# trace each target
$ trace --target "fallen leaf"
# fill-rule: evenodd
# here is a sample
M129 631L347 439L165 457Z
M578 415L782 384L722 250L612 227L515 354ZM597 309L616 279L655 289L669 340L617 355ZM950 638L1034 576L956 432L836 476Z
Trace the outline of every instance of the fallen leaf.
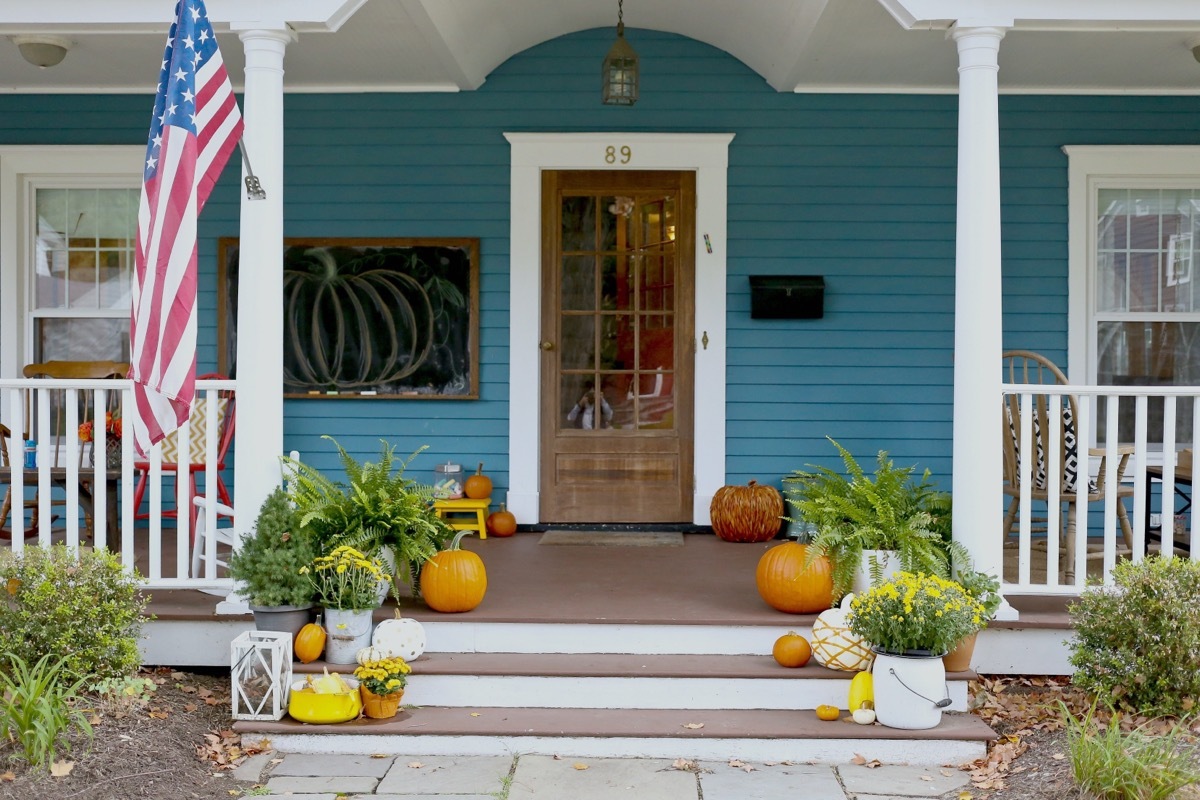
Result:
M74 766L74 762L64 760L60 760L51 764L50 773L53 777L65 777L70 774Z
M869 768L876 768L882 766L882 763L877 759L873 759L869 761L863 756L861 754L855 753L854 758L850 759L852 763Z
M15 774L11 771L6 771L0 775L0 780L7 781L12 781L16 778Z
M728 766L736 768L740 768L746 765L739 759L734 758L729 760Z
M418 769L422 768L425 766L422 762L416 761L412 761L407 764L407 768Z
M934 780L932 776L926 775L920 775L919 778L924 781L931 782Z
M102 717L98 714L94 714L88 720L89 724L94 727L100 725L102 722Z
M155 719L168 719L169 715L165 711L153 709L149 713L149 717Z
M941 775L945 777L951 777L955 774L951 769L943 768L939 770Z
M1051 758L1055 760L1061 760L1065 759L1065 754L1061 753L1052 754Z
M677 758L672 764L672 769L683 771L696 771L697 767L697 764L694 760L682 758Z
M573 763L573 768L580 771L589 769L589 766L580 762Z
M704 723L686 723L681 726L687 729L700 729L704 727Z
M965 791L960 791L957 797L957 800L973 800L973 796L971 792L963 790Z
M193 712L199 708L196 704L190 703L183 705L183 709L187 712Z
M384 759L391 757L387 754L381 753L373 753L368 757L375 759ZM281 758L280 760L274 761L271 763L279 763L283 760Z
M479 717L482 715L478 712L472 712L471 711L470 716L475 717Z

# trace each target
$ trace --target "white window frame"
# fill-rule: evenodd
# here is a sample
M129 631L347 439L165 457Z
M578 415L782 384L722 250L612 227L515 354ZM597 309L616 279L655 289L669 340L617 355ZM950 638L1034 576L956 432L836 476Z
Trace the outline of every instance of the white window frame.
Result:
M82 188L136 188L140 186L145 145L91 146L0 146L0 376L17 377L22 365L29 362L33 355L33 302L29 267L36 233L32 215L33 189L53 187ZM109 312L99 309L87 316L107 316Z
M1132 146L1066 146L1062 148L1068 157L1069 244L1068 311L1068 362L1066 372L1072 383L1095 385L1098 371L1096 304L1096 276L1092 267L1096 262L1095 218L1097 213L1096 199L1099 188L1200 188L1200 146ZM1192 316L1200 322L1200 311L1189 314L1178 312L1171 317L1185 320ZM1147 454L1150 463L1159 463L1162 454L1153 452ZM1095 431L1091 445L1095 445Z

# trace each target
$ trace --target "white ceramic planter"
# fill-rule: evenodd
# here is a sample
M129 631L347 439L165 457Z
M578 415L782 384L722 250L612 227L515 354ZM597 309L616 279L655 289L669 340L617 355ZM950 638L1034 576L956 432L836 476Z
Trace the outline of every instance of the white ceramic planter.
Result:
M878 652L872 667L876 718L883 725L899 729L918 730L936 727L941 721L942 707L949 705L944 666L940 655L922 656L901 656Z

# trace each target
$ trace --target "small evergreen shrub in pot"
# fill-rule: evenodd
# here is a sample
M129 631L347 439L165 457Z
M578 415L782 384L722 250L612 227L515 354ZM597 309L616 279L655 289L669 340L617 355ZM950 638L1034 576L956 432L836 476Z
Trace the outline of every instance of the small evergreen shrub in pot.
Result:
M1073 683L1107 701L1147 715L1180 715L1195 713L1200 696L1200 669L1197 665L1197 655L1200 651L1200 562L1153 556L1140 562L1120 561L1113 571L1114 586L1089 588L1069 609L1076 635L1070 659L1076 670Z
M115 556L105 550L80 550L76 555L64 545L56 545L48 550L28 545L19 557L8 550L0 551L0 584L6 589L0 602L0 653L20 658L27 665L37 664L47 654L64 657L60 669L63 681L73 682L84 679L124 678L137 670L141 661L138 645L147 598L139 592L138 575L126 571Z
M307 621L308 609L312 607L313 589L310 580L299 571L316 556L314 537L300 527L298 514L284 490L277 488L264 501L252 533L244 539L239 550L231 555L229 563L230 575L242 584L240 590L256 614L256 623L260 629L289 630L294 633ZM260 616L271 612L271 608L291 613L291 618L267 624Z

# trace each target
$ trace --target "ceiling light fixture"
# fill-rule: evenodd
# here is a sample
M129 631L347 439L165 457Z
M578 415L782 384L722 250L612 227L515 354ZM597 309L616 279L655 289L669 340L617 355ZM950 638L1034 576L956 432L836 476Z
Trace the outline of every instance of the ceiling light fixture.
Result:
M602 100L604 104L615 105L633 105L638 100L639 63L637 54L624 38L623 11L623 0L619 0L618 13L617 38L602 63Z
M46 35L23 35L10 37L17 46L22 56L29 63L44 69L61 63L72 45L71 41L62 37Z

